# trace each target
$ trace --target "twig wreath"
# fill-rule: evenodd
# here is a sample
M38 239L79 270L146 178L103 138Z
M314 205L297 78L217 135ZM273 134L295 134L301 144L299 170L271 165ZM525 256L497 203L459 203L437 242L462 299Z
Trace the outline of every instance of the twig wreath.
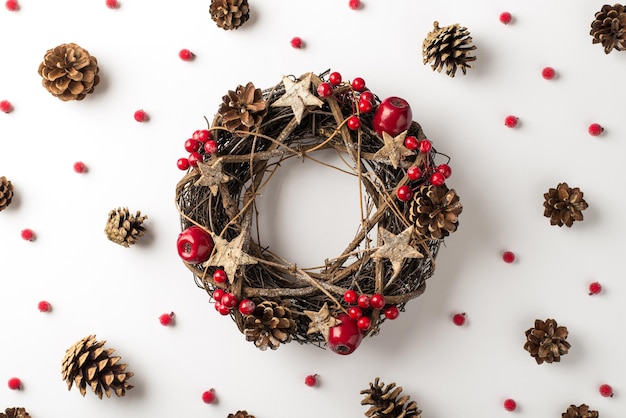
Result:
M231 316L241 332L260 349L274 349L290 341L326 346L340 354L349 354L357 348L364 336L377 334L384 319L395 319L408 301L423 294L426 280L434 273L436 256L444 238L456 230L462 207L456 192L444 184L451 172L447 163L437 165L434 158L439 155L412 116L410 105L398 96L381 100L367 88L363 79L356 78L350 82L341 81L341 74L327 72L318 75L307 73L299 77L286 76L273 88L262 90L249 83L224 96L218 111L208 129L196 131L184 146L192 154L178 161L186 173L176 186L176 199L182 230L177 242L178 252L198 285L212 297L219 313ZM318 267L303 268L273 252L265 244L252 220L259 217L255 200L285 159L296 158L316 160L315 151L332 148L341 158L346 167L333 167L357 178L361 201L358 231L342 253L323 260Z

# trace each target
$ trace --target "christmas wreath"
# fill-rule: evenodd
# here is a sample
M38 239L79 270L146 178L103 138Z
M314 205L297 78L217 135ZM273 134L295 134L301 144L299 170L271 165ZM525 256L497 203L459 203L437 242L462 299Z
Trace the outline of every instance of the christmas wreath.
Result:
M290 341L326 346L341 355L353 352L365 336L378 334L381 323L397 317L407 302L423 293L426 280L434 273L436 256L444 238L456 230L462 207L455 190L447 187L446 180L451 174L448 157L437 152L413 118L407 100L395 96L382 100L366 87L363 78L355 78L350 82L342 81L339 72L307 73L298 77L286 76L274 87L262 90L249 83L227 92L208 129L197 130L184 144L190 156L178 160L178 168L187 171L176 187L176 200L182 230L177 240L178 252L186 267L193 273L196 284L209 294L221 314L230 315L246 338L261 349L274 349ZM252 220L258 215L255 199L284 160L290 158L315 159L312 155L321 149L332 149L348 163L340 169L357 177L362 198L360 221L356 234L342 253L324 260L318 268L303 268L273 252L263 242ZM436 158L446 158L445 163L436 163Z

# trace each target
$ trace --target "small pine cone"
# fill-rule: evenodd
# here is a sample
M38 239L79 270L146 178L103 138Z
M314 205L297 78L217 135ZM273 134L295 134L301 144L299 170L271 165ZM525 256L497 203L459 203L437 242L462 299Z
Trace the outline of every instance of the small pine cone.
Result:
M580 406L570 405L566 412L562 413L562 418L598 418L599 416L598 411L590 410L588 405L584 404L578 405Z
M431 63L432 69L441 72L445 64L447 76L454 77L457 70L459 67L465 76L467 68L472 68L469 62L476 60L476 57L470 55L470 51L475 50L477 46L471 45L472 39L466 27L455 24L440 28L439 24L436 20L433 24L434 28L427 36L423 42L422 51L424 64Z
M135 215L131 214L127 208L119 208L110 211L108 215L108 220L105 229L105 233L108 239L127 248L131 245L136 243L138 238L144 234L146 228L141 224L147 219L147 215L141 215L140 211L137 211Z
M596 12L594 21L592 21L590 35L593 37L592 44L601 43L604 48L605 54L609 54L614 49L618 51L622 51L626 49L626 6L619 4L612 5L605 4L600 11Z
M7 208L11 202L13 197L13 186L11 182L5 177L3 175L0 179L0 211L1 211Z
M556 189L551 187L548 192L544 194L545 201L544 204L544 216L550 218L551 225L572 227L574 221L583 221L583 216L582 211L588 207L588 203L584 200L583 195L579 188L570 188L567 183L559 183Z
M239 411L238 411L234 414L230 413L227 418L255 418L254 416L250 414L245 410L241 410Z
M116 350L103 348L106 341L97 341L94 335L90 335L77 342L67 350L62 362L62 377L67 383L69 391L74 383L84 397L88 385L101 400L104 393L109 399L112 391L119 397L124 396L133 386L128 383L128 379L135 374L126 371L127 364L119 364L121 357L111 355Z
M371 405L367 412L365 412L365 416L369 418L420 418L422 411L417 408L417 404L413 401L408 402L410 398L407 394L400 397L403 388L393 383L386 386L383 382L379 382L378 376L373 383L370 383L369 389L362 390L360 393L365 396L360 405Z
M38 72L41 77L43 86L54 96L63 101L78 100L83 100L86 96L94 91L94 88L99 82L97 59L89 54L88 51L73 43L60 45L47 51L42 62L39 66Z
M451 233L456 231L458 224L458 217L462 210L462 205L454 189L449 189L445 186L422 185L413 197L409 210L409 220L415 224L417 234L425 237L429 239L443 239Z
M249 9L248 0L211 0L210 11L211 17L217 25L219 27L225 30L232 30L237 29L249 19Z
M25 409L25 408L20 407L17 407L13 408L6 408L4 413L0 413L0 418L32 418L29 414Z
M292 318L290 309L286 306L273 301L266 301L257 304L253 313L244 318L244 333L247 341L252 341L260 349L265 351L268 347L273 350L277 349L281 343L287 343L291 341L292 335L295 331L295 322Z
M557 326L557 322L553 319L548 319L544 321L537 319L533 328L528 329L525 333L527 340L524 347L530 354L536 360L537 364L559 362L562 355L567 354L571 344L566 341L569 332L565 326Z
M255 88L254 84L250 82L244 87L239 84L235 91L229 90L227 95L223 96L218 112L221 118L221 124L230 131L237 130L247 132L253 127L261 122L267 103L263 98L261 89Z

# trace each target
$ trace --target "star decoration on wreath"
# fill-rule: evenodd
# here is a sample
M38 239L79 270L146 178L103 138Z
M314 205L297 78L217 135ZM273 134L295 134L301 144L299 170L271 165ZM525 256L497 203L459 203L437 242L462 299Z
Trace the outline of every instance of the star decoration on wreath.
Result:
M393 137L386 132L383 133L384 146L374 154L374 159L389 159L394 169L397 169L401 160L402 160L407 156L413 155L413 152L404 146L404 142L408 131L405 131Z
M310 88L312 76L312 73L308 73L299 79L299 81L295 82L288 76L284 76L282 80L285 88L285 93L277 100L271 106L290 106L299 125L301 123L302 117L307 106L322 106L324 102L320 99L311 93Z
M245 240L245 235L243 232L230 242L211 232L215 247L213 255L206 261L206 266L221 266L226 273L230 283L233 283L235 274L239 266L244 265L256 264L257 260L253 257L243 251L242 247Z
M220 158L212 162L198 162L197 165L201 173L201 177L195 183L196 186L208 186L213 196L216 196L218 191L218 186L229 181L230 177L223 173L223 163L221 158Z
M311 320L307 334L312 334L317 332L321 333L326 341L328 341L329 332L330 328L334 327L341 322L331 315L327 303L325 303L322 307L319 312L313 311L309 311L305 310L304 314L308 316Z
M392 264L393 274L392 279L396 278L400 272L405 259L410 258L423 258L423 254L409 244L414 232L414 226L410 226L397 235L396 235L381 227L378 232L385 244L378 248L372 257L376 260L389 259Z

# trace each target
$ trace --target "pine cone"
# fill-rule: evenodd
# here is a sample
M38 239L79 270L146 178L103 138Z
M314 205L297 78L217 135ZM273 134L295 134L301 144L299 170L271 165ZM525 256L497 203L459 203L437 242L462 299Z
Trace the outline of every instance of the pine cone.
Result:
M541 364L545 361L547 363L560 362L560 357L568 353L570 345L566 340L569 332L565 326L557 326L557 322L553 319L547 319L545 322L537 319L533 328L528 329L525 333L527 340L524 347L535 359L537 364Z
M545 201L544 204L544 216L550 218L551 225L557 225L561 227L564 225L571 227L574 221L583 221L583 216L582 211L588 207L588 203L584 200L583 195L579 188L569 188L568 183L559 183L556 189L551 187L548 192L544 194Z
M101 400L104 393L110 398L112 389L118 397L124 396L133 386L128 383L128 379L135 374L126 371L127 364L118 364L120 357L110 355L116 350L103 348L106 341L97 341L94 335L90 335L77 342L67 350L62 362L62 375L68 386L69 391L74 383L84 397L88 385Z
M247 0L212 0L211 2L210 11L211 17L219 27L225 30L230 30L237 29L249 19L249 6Z
M240 130L239 131L249 132L251 128L260 123L267 104L263 97L261 89L257 89L250 81L245 87L240 85L236 89L236 91L229 90L227 95L223 96L218 112L221 118L222 125L230 131Z
M20 407L15 407L17 408L6 408L4 413L0 413L0 418L31 418L31 417L28 412L24 408Z
M580 406L570 405L566 412L562 413L562 418L598 418L599 416L598 411L590 410L588 405L584 404L578 405Z
M463 27L458 24L450 25L440 29L439 24L436 20L433 24L434 28L427 36L423 42L422 51L424 64L430 63L433 70L441 71L445 64L447 76L454 77L457 69L459 67L465 76L467 68L473 68L468 63L475 60L476 56L470 56L470 51L475 50L477 46L471 45L472 39L466 27Z
M145 227L142 225L143 221L147 219L147 215L141 215L139 210L135 215L129 213L128 208L120 208L109 211L108 220L105 229L105 234L109 240L128 248L131 245L136 243L138 238L142 236L145 231Z
M264 301L258 303L253 313L244 318L244 333L246 340L254 342L257 347L264 351L268 348L274 350L278 348L281 343L287 343L291 341L292 335L295 331L295 322L292 318L290 309L286 306L273 301Z
M249 414L246 410L241 410L239 411L238 411L234 414L229 414L227 418L255 418L254 416Z
M591 25L590 35L593 37L592 44L601 43L604 48L605 54L608 54L614 49L618 51L622 51L626 49L626 17L625 6L620 4L616 4L612 6L605 4L600 11L595 13L595 18Z
M425 237L429 239L443 239L451 233L456 231L458 224L458 216L462 211L462 205L454 189L449 189L445 186L422 185L413 197L409 211L409 220L415 224L417 234Z
M95 87L99 81L97 59L89 54L88 51L73 43L68 44L63 44L47 51L42 62L39 66L38 72L41 77L43 77L42 84L52 95L63 101L78 100L84 99L86 95L93 92Z
M7 208L11 202L13 197L13 186L11 182L5 177L3 175L0 179L0 211L1 211Z
M361 401L361 405L371 405L367 412L365 412L365 416L369 418L420 418L422 411L417 409L417 404L413 401L409 401L410 397L406 395L399 397L403 387L396 387L396 383L392 383L386 386L383 382L379 382L378 376L373 383L370 383L370 388L361 391L360 393L367 396Z

